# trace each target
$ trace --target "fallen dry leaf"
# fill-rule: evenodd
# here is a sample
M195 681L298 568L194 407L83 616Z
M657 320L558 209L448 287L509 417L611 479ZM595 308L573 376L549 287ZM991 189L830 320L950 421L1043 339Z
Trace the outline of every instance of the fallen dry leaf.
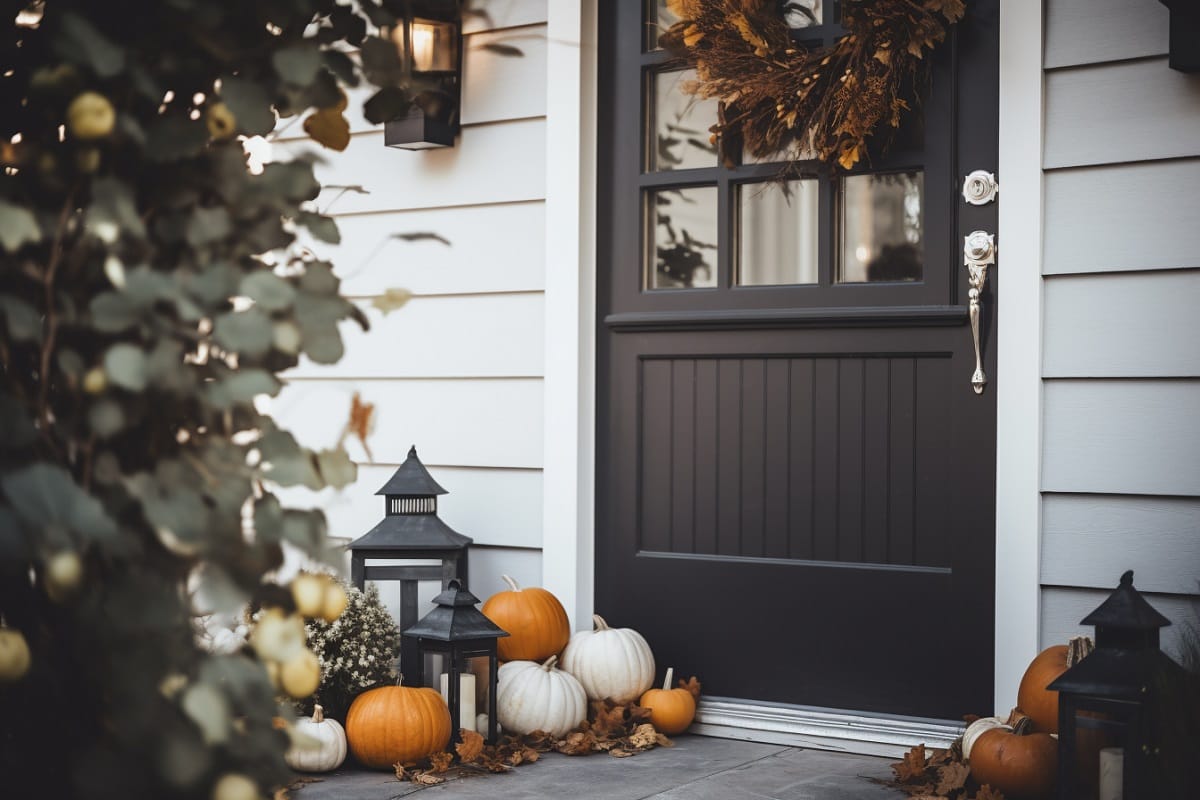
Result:
M445 773L450 767L453 761L453 755L447 752L439 752L431 755L429 758L431 765L430 771L438 774Z
M422 771L418 770L410 773L410 781L415 784L422 785L436 785L444 783L445 779L437 775L430 771Z
M484 744L484 740L483 736L476 732L465 728L460 731L462 741L456 745L455 749L460 760L465 763L469 763L474 761L479 757L483 750Z
M999 791L985 783L974 796L974 800L1005 800L1005 796Z
M970 772L969 768L963 763L956 763L939 767L937 771L938 781L936 788L937 794L948 795L964 788Z
M629 738L630 744L639 749L644 749L652 747L657 744L657 734L652 724L642 724L637 727L634 732Z
M901 762L893 763L891 766L899 782L910 782L924 777L926 762L926 756L924 743L912 748L909 752L905 754Z
M609 751L609 755L613 757L620 758L630 757L636 754L635 753L621 748L615 748Z
M692 695L694 699L699 699L701 692L701 684L695 676L691 676L686 682L682 678L678 682L678 688L683 688L689 691Z
M596 743L596 737L590 732L578 732L568 733L566 738L556 743L555 750L566 755L585 755L591 752Z

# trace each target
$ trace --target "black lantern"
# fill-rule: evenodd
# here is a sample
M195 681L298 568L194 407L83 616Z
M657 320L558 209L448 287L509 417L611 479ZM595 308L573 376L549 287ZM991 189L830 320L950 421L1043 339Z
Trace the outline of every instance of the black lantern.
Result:
M1160 628L1172 623L1150 605L1133 586L1133 571L1123 573L1119 587L1094 611L1081 621L1085 625L1095 625L1095 650L1065 672L1046 688L1059 694L1059 724L1058 796L1064 800L1082 800L1096 785L1108 796L1136 800L1162 796L1153 790L1152 776L1161 772L1159 757L1161 751L1154 702L1170 682L1179 678L1183 669L1159 649ZM1102 744L1111 744L1124 750L1101 752L1101 764L1082 759L1080 754L1096 750ZM1081 769L1096 769L1100 779L1080 774ZM1081 740L1086 740L1086 747L1080 751Z
M405 15L389 33L399 55L403 71L407 77L414 104L405 116L385 123L385 145L402 149L419 150L453 146L459 129L462 59L461 10L459 0L412 0L405 4Z
M460 741L460 726L475 730L473 675L470 684L470 712L463 718L463 677L467 672L468 659L476 657L488 657L488 727L487 742L492 745L496 740L496 694L498 665L496 639L510 635L497 626L475 607L480 601L457 580L452 580L447 588L434 601L437 607L417 623L403 631L403 639L416 643L419 653L415 678L415 685L430 685L426 671L426 657L432 654L444 654L448 656L442 689L451 713L453 736L452 741Z
M367 533L350 544L352 582L361 590L367 580L381 581L394 580L401 583L400 626L402 630L418 619L418 585L420 581L440 581L444 590L454 578L465 584L468 577L468 549L473 540L453 530L437 517L437 496L448 493L432 477L419 459L414 445L410 450L407 458L391 478L376 494L385 496L385 518ZM415 645L401 644L401 672L411 673L417 658ZM423 561L440 560L441 564L387 565L367 566L367 559Z

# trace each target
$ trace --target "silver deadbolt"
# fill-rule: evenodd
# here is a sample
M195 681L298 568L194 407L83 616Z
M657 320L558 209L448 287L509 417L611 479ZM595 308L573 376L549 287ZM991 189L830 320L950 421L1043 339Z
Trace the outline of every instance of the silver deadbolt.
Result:
M969 292L969 316L976 358L974 371L970 380L976 394L982 394L987 382L987 377L982 367L980 322L981 308L981 293L986 281L988 265L995 265L996 248L993 234L977 229L964 237L964 265L968 268Z
M998 184L994 174L985 170L974 170L965 177L962 192L964 200L970 205L984 205L994 201L998 190Z

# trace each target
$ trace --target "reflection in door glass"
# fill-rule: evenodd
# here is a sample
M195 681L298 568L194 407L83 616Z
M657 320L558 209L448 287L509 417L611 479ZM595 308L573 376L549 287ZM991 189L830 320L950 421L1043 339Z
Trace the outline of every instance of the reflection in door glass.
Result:
M667 0L646 0L646 10L647 14L646 27L646 50L652 50L659 49L658 38L680 19L674 9L678 7L678 1L674 2Z
M715 186L659 190L646 193L647 227L646 286L651 289L710 288L716 286L718 194Z
M653 139L648 144L649 150L648 159L650 169L654 171L714 167L718 165L716 146L710 142L710 128L717 120L717 101L713 99L701 99L683 91L683 86L697 78L694 70L658 72L653 77L652 89Z
M839 282L848 283L891 281L920 281L923 274L923 174L920 170L901 173L861 175L845 177L842 182L841 203L841 244Z
M738 285L770 285L813 284L817 282L818 238L818 182L814 179L744 184L738 186Z

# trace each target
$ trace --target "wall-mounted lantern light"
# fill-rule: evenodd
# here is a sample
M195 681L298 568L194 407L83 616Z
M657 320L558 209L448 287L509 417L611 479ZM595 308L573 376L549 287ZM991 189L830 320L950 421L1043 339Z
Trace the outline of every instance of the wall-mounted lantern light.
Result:
M414 99L411 109L404 117L385 123L385 145L412 151L453 146L459 130L462 64L461 3L457 0L413 0L405 5L405 16L390 32L406 75L410 76L410 86Z

